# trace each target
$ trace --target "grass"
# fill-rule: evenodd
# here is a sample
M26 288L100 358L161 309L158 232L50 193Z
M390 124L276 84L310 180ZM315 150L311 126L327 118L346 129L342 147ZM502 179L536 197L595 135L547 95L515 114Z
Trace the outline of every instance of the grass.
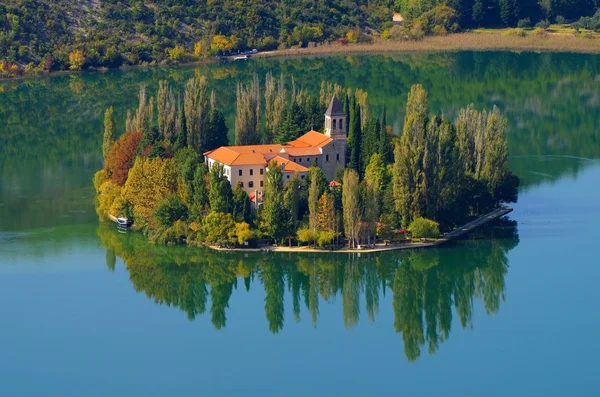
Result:
M600 53L600 34L588 30L578 34L574 29L564 25L552 25L542 36L538 32L534 33L534 28L524 29L524 36L512 35L510 29L477 29L469 32L452 34L444 36L430 36L418 41L407 41L377 40L369 44L354 44L344 45L336 43L307 48L292 48L261 53L255 56L266 57L316 55L343 54L378 53L422 52L471 50L480 51L506 50L511 51L538 51L588 53Z

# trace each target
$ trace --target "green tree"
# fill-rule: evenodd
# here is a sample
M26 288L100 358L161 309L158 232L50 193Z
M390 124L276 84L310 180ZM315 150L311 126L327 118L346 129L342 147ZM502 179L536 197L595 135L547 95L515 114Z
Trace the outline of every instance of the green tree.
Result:
M424 218L420 217L412 221L408 228L414 238L435 238L439 237L439 225L437 222Z
M318 178L316 178L316 173L312 170L317 169L321 170L317 167L311 167L311 174L315 177L312 177L310 183L308 200L309 212L309 226L315 233L318 225L318 207L320 195Z
M188 216L188 209L184 202L176 195L172 195L159 206L156 211L155 215L158 222L163 226L168 227L173 225L176 221L181 220L187 220Z
M302 184L302 181L299 176L298 173L294 173L285 186L284 191L284 204L286 209L289 213L291 218L291 225L292 231L296 231L299 214Z
M519 4L518 0L499 0L500 12L500 17L503 23L508 26L515 26L519 18L520 13Z
M250 199L247 193L242 188L239 182L233 190L233 198L232 215L235 222L244 222L249 223L251 220L251 204Z
M361 221L360 188L358 173L352 169L347 169L344 174L342 195L343 211L343 215L345 234L351 248L354 248L359 238L359 232Z
M102 145L103 153L103 158L106 159L110 150L114 143L116 139L116 125L114 117L114 111L112 106L105 111L104 118L104 123L103 146Z
M247 87L238 82L237 91L237 108L235 130L235 141L236 145L246 145L259 144L261 139L260 136L260 105L261 101L260 94L260 85L257 74L254 74L253 80Z
M223 165L219 163L214 163L210 169L209 174L209 183L210 187L209 196L209 200L211 211L221 213L230 213L232 206L233 195L230 183L224 173L224 169Z
M209 110L208 108L209 98L206 79L203 77L199 78L191 78L186 82L184 94L184 110L186 131L187 145L200 153L206 152L206 141L207 127L209 123Z
M235 234L235 223L230 213L224 213L212 211L203 219L202 224L201 232L204 242L208 244L214 244L220 246L220 247L227 246L234 242L231 236Z
M423 160L423 152L424 148L428 109L427 94L421 85L413 85L408 96L403 135L396 146L394 153L395 161L393 171L394 196L396 204L396 209L402 217L402 224L406 226L416 217L420 216L422 212L422 195L426 192L422 192Z
M283 204L283 198L284 194L282 169L276 162L272 161L268 164L265 181L264 201L261 213L262 221L262 226L266 234L277 241L280 241L287 236L288 230L289 214Z
M360 175L362 171L362 166L361 162L362 150L361 146L362 142L361 119L361 109L356 100L354 101L353 112L351 113L350 122L351 125L348 139L350 151L350 156L349 167L357 171Z

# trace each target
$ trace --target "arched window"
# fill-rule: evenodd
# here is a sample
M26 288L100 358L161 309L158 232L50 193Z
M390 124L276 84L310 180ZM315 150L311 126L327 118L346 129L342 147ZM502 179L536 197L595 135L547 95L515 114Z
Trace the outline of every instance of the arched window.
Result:
M336 121L334 118L333 123L333 128L335 131L336 127Z
M339 122L339 126L340 130L343 130L343 119L340 119Z

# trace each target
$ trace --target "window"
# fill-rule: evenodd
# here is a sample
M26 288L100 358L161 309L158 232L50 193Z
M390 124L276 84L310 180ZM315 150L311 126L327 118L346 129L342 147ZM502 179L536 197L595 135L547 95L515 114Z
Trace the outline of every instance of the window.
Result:
M301 175L301 179L305 179L305 175Z
M343 119L340 119L339 122L339 129L342 130L343 130Z
M307 158L306 161L309 162L310 162L310 158Z
M242 182L238 182L240 183L240 187L244 188L242 187L244 187L244 183Z
M291 178L290 177L290 175L287 175L287 179Z
M329 156L330 155L326 154L326 160L324 161L328 162L329 160Z
M299 158L298 161L299 162L301 163L302 162L302 158Z
M339 161L340 159L339 153L337 154L336 155L336 160Z
M260 187L263 187L264 183L261 179L260 183Z
M264 171L264 170L262 167L260 170L260 175L263 175Z
M254 185L253 181L249 181L248 185L250 188L254 187Z
M238 172L238 175L241 176L242 176L242 170L241 168Z
M333 128L335 131L336 127L336 121L334 118L333 123Z
M253 169L250 169L249 171L249 175L252 176L253 174Z
M315 157L315 164L318 165L318 162L319 158L317 157Z

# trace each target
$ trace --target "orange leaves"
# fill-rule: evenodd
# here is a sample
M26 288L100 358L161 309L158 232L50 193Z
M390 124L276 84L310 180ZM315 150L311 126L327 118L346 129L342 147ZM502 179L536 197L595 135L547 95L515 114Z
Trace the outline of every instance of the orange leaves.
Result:
M118 186L123 186L127 179L129 171L133 164L139 144L142 138L142 132L126 132L114 143L108 154L105 167L111 175L111 181Z

